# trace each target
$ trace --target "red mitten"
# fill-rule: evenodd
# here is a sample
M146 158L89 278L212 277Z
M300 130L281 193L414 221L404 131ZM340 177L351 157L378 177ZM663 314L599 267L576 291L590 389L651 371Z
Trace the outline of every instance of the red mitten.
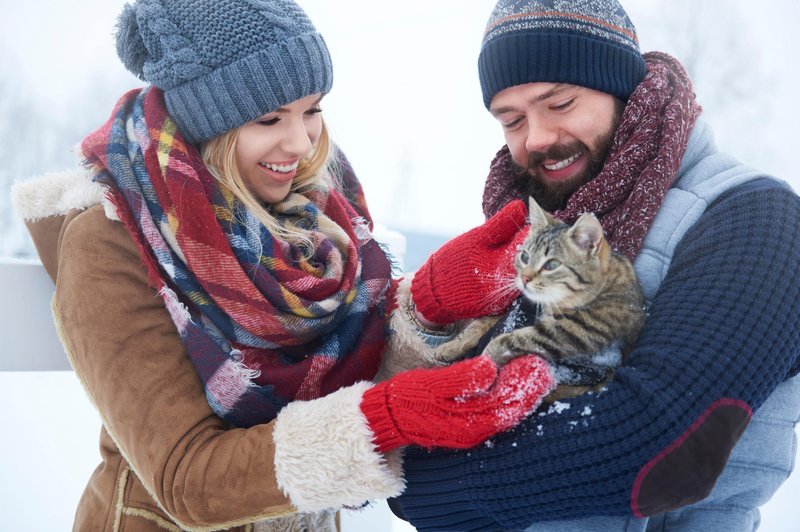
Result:
M555 380L546 361L535 355L514 358L498 372L495 363L486 356L465 360L446 367L429 369L417 369L401 373L371 388L364 393L360 407L374 435L374 442L382 453L404 445L416 445L426 447L471 448L500 432L510 429L527 416L555 386Z
M449 241L433 254L414 275L411 287L412 298L417 309L425 319L438 324L447 324L461 319L503 313L520 293L514 284L514 255L528 233L527 220L527 209L522 201L515 199L483 224Z

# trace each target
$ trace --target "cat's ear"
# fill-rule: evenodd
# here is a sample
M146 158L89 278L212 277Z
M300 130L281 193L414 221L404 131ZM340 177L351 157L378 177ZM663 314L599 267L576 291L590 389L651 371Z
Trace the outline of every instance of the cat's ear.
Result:
M529 206L529 219L531 226L531 232L534 233L542 230L550 225L554 225L555 221L553 217L538 205L538 204L533 197L529 197L528 208Z
M603 229L600 223L593 213L583 213L569 230L569 236L578 248L583 251L595 254L599 251L601 243L603 239Z

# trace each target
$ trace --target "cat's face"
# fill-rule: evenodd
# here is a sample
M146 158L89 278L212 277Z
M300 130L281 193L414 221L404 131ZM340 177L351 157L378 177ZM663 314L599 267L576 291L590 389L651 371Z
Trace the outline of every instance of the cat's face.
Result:
M546 308L559 309L576 308L584 305L596 297L603 287L608 258L608 246L603 236L602 227L593 215L584 215L572 226L559 222L542 211L537 213L531 205L531 230L515 257L516 285L528 299Z
M576 271L576 264L581 272L586 269L585 261L578 256L560 241L559 234L566 231L557 231L541 234L530 235L518 252L515 259L516 285L528 299L540 305L572 308L578 306L584 298L578 297L586 290L587 278Z

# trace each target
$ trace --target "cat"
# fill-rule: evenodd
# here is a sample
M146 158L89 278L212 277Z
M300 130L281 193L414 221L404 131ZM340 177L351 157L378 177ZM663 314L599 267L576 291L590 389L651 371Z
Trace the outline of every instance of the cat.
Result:
M555 371L559 386L546 400L550 402L601 388L613 375L613 369L621 363L632 348L645 321L644 297L634 269L627 258L612 250L596 217L590 213L583 214L572 226L555 219L530 198L529 203L530 230L514 259L516 285L526 299L537 305L540 311L537 319L532 325L509 330L514 324L506 325L503 333L491 339L482 351L500 365L519 355L535 353L547 359ZM452 363L477 346L480 340L504 318L494 316L473 319L451 340L438 347L433 355L438 363Z

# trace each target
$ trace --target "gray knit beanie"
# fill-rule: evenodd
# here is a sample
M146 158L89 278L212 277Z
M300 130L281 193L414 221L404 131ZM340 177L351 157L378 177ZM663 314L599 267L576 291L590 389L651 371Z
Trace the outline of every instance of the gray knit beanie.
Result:
M491 15L485 31L479 58L479 74L484 103L488 109L494 96L505 88L532 82L566 83L583 86L613 95L626 100L645 75L645 63L640 51L635 29L624 9L617 0L499 0Z
M116 43L118 55L128 70L143 80L163 90L168 112L189 142L200 142L229 131L293 101L315 93L328 93L332 84L332 65L325 42L302 9L293 0L138 0L125 6L118 20Z

